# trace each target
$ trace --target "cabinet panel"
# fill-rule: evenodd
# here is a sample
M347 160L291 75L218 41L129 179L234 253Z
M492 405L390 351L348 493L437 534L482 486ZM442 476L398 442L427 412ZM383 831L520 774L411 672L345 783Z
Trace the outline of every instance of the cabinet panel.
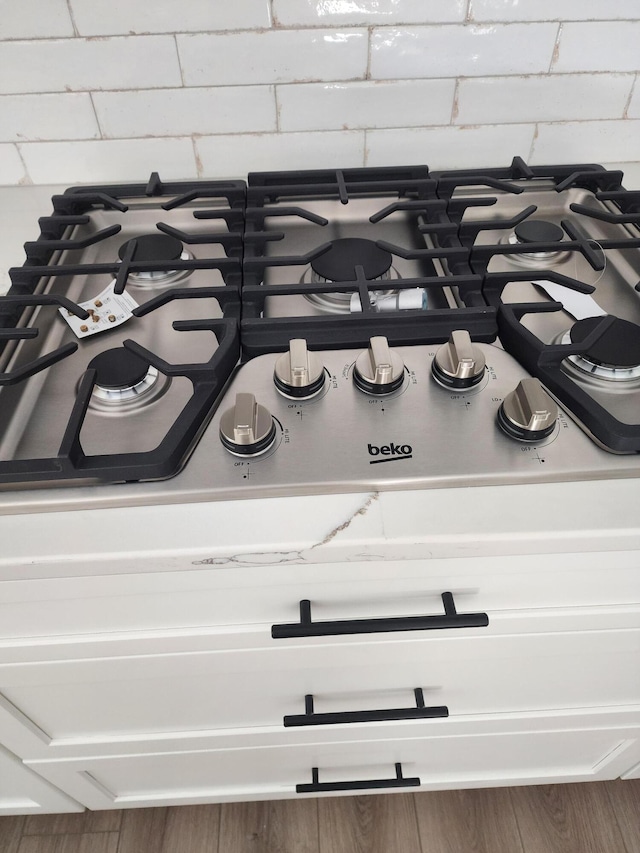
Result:
M334 618L380 617L438 610L440 593L453 591L459 609L499 612L517 609L640 604L640 557L636 551L599 554L536 555L466 559L357 562L317 565L295 564L295 553L282 555L283 565L223 565L191 571L6 582L0 584L0 640L121 632L281 622L296 618L297 602L304 597L323 604Z
M0 815L73 812L83 811L81 806L53 787L38 775L0 747Z
M640 705L640 633L640 629L490 637L426 636L371 642L313 644L229 652L201 652L129 656L0 666L0 692L5 704L0 716L21 715L44 734L13 748L24 757L45 757L61 747L96 745L101 742L136 738L142 751L145 739L152 741L162 734L267 727L282 728L284 716L304 713L304 695L313 694L317 713L415 707L414 689L422 688L426 705L447 706L452 718L479 714ZM425 730L433 722L424 719Z
M311 782L312 768L317 767L320 781L339 783L393 778L396 764L401 763L404 777L419 777L423 790L616 778L623 754L635 744L628 730L588 730L584 731L525 732L507 735L433 738L393 741L308 744L294 747L206 751L79 759L60 762L35 763L42 773L81 800L87 806L95 809L295 797L297 784Z

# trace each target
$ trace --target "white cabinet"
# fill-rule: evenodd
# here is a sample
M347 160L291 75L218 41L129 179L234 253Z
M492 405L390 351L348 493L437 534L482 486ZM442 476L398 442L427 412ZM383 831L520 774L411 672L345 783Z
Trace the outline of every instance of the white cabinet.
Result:
M637 552L606 553L285 565L202 567L198 570L0 582L0 741L35 774L84 806L95 809L303 796L295 785L310 782L315 767L321 784L392 779L397 764L426 789L615 778L632 772L640 757L640 557ZM344 620L383 620L443 614L442 593L452 591L459 614L487 613L488 626L343 634ZM338 621L335 636L273 638L272 625L298 623L303 599L311 600L312 621ZM449 715L428 719L386 719L388 710L416 708L418 687L427 706L447 707ZM302 715L312 695L315 714L348 714L347 718L325 718L320 725L284 726L284 716Z
M9 753L0 747L0 815L48 813L55 812L78 812L84 810L81 806L59 791Z

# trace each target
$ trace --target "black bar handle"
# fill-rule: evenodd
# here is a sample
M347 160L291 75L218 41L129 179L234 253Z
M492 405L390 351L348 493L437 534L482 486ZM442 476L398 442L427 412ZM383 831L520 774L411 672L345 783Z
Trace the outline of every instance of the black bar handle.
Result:
M309 694L305 695L305 713L300 715L285 715L283 721L284 727L292 727L357 723L442 718L449 717L449 712L447 706L434 706L426 707L422 688L415 688L414 692L416 703L416 708L384 709L361 711L322 713L315 713L314 708L313 695Z
M312 783L296 784L296 793L314 793L340 791L390 788L413 787L420 786L421 782L419 777L403 777L401 763L395 763L396 778L371 780L363 780L329 783L319 783L318 767L312 768Z
M300 623L273 624L271 633L273 639L328 636L420 630L439 630L453 628L487 627L489 623L488 615L484 613L457 614L452 593L445 592L441 596L445 611L444 615L435 615L404 617L376 618L311 622L311 603L308 599L300 601Z

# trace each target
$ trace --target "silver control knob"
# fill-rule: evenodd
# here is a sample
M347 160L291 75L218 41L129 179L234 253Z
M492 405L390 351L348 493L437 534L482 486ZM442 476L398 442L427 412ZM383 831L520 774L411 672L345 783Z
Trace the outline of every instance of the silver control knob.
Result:
M547 437L553 432L558 416L557 406L543 388L538 379L534 378L526 378L519 383L515 390L504 399L498 411L498 424L507 435L522 441L539 441Z
M324 386L326 376L323 364L317 354L308 351L306 341L302 339L292 339L289 346L289 350L277 359L274 370L274 382L278 390L285 396L298 399L313 397L320 392Z
M389 394L401 387L404 379L404 364L400 356L393 350L389 346L387 338L383 336L371 337L369 348L360 354L355 362L353 378L356 386L367 394L380 395Z
M480 349L472 343L469 332L465 330L457 330L452 332L448 342L439 348L432 363L432 374L438 383L449 388L468 389L478 384L483 378L486 364L484 355Z
M224 447L232 454L243 456L254 456L264 452L274 443L276 436L276 427L271 414L265 407L257 403L253 394L247 393L238 393L233 407L224 412L220 421L220 439Z

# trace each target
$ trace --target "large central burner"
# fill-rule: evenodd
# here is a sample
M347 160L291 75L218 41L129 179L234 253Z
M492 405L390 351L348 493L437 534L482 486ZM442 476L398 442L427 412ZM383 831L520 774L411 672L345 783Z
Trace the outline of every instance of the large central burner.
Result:
M570 356L569 361L583 372L595 377L611 381L625 381L640 378L640 325L615 317L613 322L599 339L583 354ZM600 316L596 316L577 321L564 337L562 343L581 344L605 319Z
M139 262L156 262L165 264L169 267L174 260L189 260L192 256L184 250L182 242L176 238L166 234L159 233L141 235L125 242L120 247L118 253L120 260L124 259L126 253L131 243L135 240L136 246L132 261ZM188 275L189 271L168 268L163 270L129 272L128 281L142 287L150 287L172 283L181 279Z
M367 280L371 281L378 280L385 281L391 279L392 265L392 254L379 247L374 241L361 238L340 238L332 242L330 248L311 262L311 273L310 280L312 284L331 282L351 282L357 279L356 267L361 267ZM333 313L349 313L350 309L352 293L308 294L306 298L326 311ZM379 298L387 295L393 291L381 291L376 294Z

